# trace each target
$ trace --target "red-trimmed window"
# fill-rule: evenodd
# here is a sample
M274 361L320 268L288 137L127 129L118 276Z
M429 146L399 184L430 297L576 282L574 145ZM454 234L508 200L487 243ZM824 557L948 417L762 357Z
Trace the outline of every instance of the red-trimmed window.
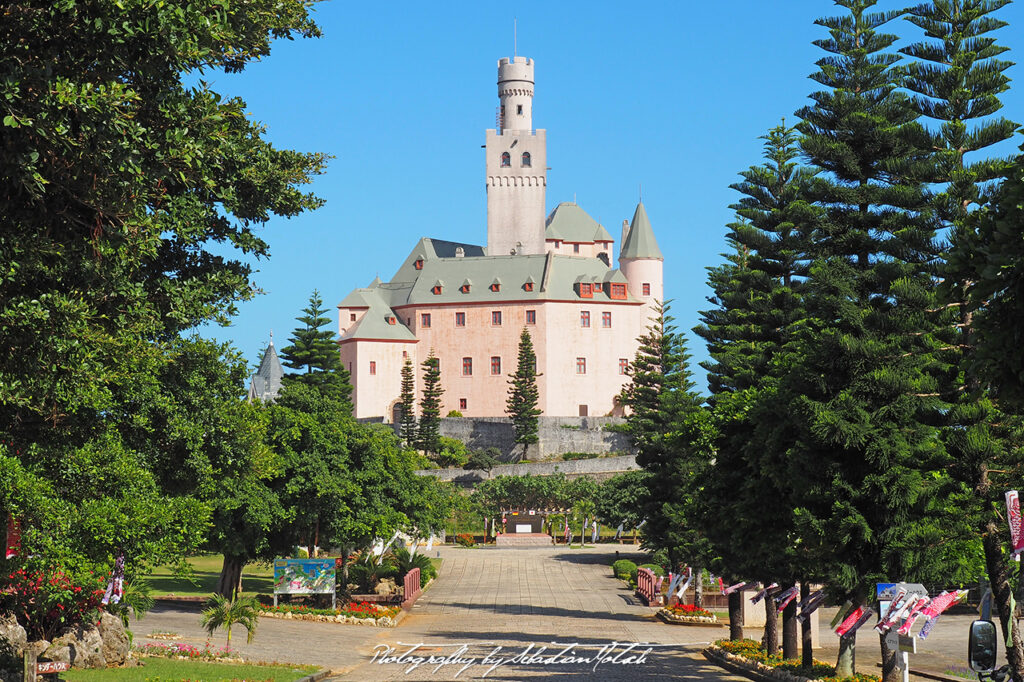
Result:
M376 372L377 366L375 361L370 361L369 364L369 374L372 375L376 375Z
M350 316L350 321L352 322L356 321L357 316L355 313L351 313Z
M501 326L502 322L502 315L501 311L492 311L492 326Z
M586 328L590 327L590 311L581 311L580 316L580 326Z
M574 243L573 246L573 252L575 253L579 253L580 251L580 244L578 243Z
M643 296L650 296L651 292L650 283L642 283L642 292Z
M455 327L466 327L466 312L455 312Z
M582 375L586 374L586 359L582 357L576 357L576 375Z
M466 398L460 398L459 401L459 409L462 410L466 410L468 402Z
M493 292L499 292L500 290L500 284L498 283L494 283L490 285L490 290Z
M602 313L602 328L610 328L612 325L612 313L608 311Z
M440 285L435 285L432 289L432 293L435 295L439 295L443 292L443 287Z
M628 373L629 361L625 358L619 358L619 374L624 375Z
M626 284L622 283L612 283L610 291L610 298L615 299L626 299Z
M431 314L427 313L423 313L421 316L421 327L425 328L429 328L431 325Z
M490 360L491 374L494 375L501 375L501 360L500 356L492 356Z
M471 288L470 284L465 284L460 287L460 292L465 294L470 292Z
M503 152L501 156L501 164L500 162L501 167L511 167L511 155L507 152Z
M462 360L462 376L472 376L472 357L464 357Z
M593 292L598 293L602 292L602 283L598 282L594 282L596 283L593 283Z
M397 319L393 316L388 316L387 315L386 320L389 325L396 325Z
M580 297L585 298L592 298L593 294L592 285L591 283L580 283L579 288L579 293Z
M531 292L534 290L534 283L532 282L527 282L525 283L524 284L524 291Z
M536 310L525 310L525 321L527 325L536 325Z
M521 156L521 167L532 167L531 155L529 152L523 152ZM519 113L522 114L521 108L521 104Z
M424 263L423 259L418 259L414 262L414 266L416 270L422 270L424 265Z

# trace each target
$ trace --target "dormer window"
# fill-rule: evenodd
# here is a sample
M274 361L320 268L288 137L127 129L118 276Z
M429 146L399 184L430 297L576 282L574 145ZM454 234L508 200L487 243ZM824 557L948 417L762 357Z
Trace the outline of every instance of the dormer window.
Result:
M435 285L432 289L432 293L435 295L439 295L442 293L442 289L443 289L441 285Z
M397 321L396 317L392 316L386 316L386 320L387 324L392 325L396 325Z
M592 283L580 283L579 288L579 293L580 297L585 298L593 298Z
M524 285L524 291L528 292L532 292L534 289L534 283L532 282L526 282Z
M421 257L414 262L414 266L416 270L422 270L424 265L424 261Z
M511 158L509 152L503 152L501 156L501 167L511 167Z
M499 292L501 287L500 283L492 283L490 286L490 291L495 292Z
M522 167L532 167L531 158L531 153L523 151L521 158L521 163Z
M610 286L610 298L615 299L625 299L627 292L627 288L625 283L612 283Z
M465 294L470 292L471 288L471 284L463 284L460 288L460 292Z
M594 282L596 283L593 283L593 292L598 293L602 292L602 283L598 282Z

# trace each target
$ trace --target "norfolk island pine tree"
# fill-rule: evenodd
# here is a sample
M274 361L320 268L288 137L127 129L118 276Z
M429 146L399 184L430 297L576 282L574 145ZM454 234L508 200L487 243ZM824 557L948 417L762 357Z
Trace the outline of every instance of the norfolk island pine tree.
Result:
M529 331L524 327L521 333L518 349L517 366L515 372L509 375L509 385L506 412L512 420L515 437L514 442L522 444L524 459L527 445L538 442L538 418L542 411L537 406L539 399L539 390L537 385L536 356Z

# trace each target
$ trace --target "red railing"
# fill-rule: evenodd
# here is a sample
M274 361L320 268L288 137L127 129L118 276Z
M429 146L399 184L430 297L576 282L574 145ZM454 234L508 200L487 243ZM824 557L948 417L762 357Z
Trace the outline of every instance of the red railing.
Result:
M643 568L639 568L637 575L637 594L649 605L660 605L661 601L661 579L657 578L651 569Z
M404 578L404 596L402 604L403 608L410 606L418 597L421 593L420 582L420 569L417 567L409 571Z

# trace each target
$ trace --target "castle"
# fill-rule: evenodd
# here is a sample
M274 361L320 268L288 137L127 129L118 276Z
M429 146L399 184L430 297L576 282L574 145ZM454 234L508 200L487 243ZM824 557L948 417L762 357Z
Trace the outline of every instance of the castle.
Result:
M663 300L663 259L642 202L636 207L632 221L623 221L618 268L612 267L614 239L607 230L574 203L561 203L545 218L546 180L546 130L533 130L534 61L520 56L498 61L499 129L486 130L487 247L422 237L389 282L376 279L367 287L354 290L338 304L341 359L351 375L355 416L395 420L399 414L400 370L408 357L416 368L418 399L422 378L420 364L432 350L439 359L444 394L442 415L453 409L468 417L505 416L509 375L516 370L519 338L524 327L530 332L537 357L539 407L546 416L598 416L623 414L615 398L628 380L627 369L657 303Z

